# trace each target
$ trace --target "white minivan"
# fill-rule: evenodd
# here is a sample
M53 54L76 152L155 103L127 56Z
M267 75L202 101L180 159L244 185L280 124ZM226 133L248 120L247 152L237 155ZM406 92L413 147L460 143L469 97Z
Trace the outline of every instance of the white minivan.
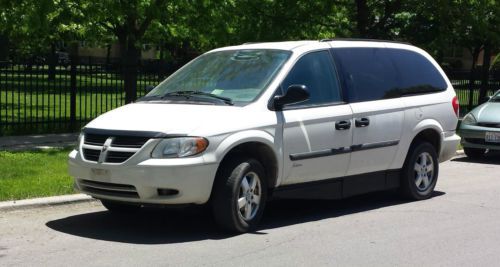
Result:
M337 199L379 190L399 189L406 197L419 200L431 197L438 178L439 163L451 159L460 139L455 133L459 105L454 90L441 68L425 51L407 44L372 40L332 40L244 44L212 50L196 58L166 79L143 98L99 116L84 127L76 149L69 154L69 169L78 190L100 200L112 212L126 212L149 205L207 204L211 206L216 222L228 231L245 232L255 228L262 216L266 202L271 198L298 198Z

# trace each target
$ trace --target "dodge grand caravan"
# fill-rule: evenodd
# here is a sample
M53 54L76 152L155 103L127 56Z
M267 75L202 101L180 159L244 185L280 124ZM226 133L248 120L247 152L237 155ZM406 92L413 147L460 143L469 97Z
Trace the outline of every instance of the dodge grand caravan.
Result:
M458 102L453 88L443 71L427 52L410 45L391 42L356 40L323 40L248 44L212 50L195 59L170 76L137 102L123 106L99 116L84 127L76 149L69 154L69 168L77 189L101 201L106 208L115 212L138 209L146 205L209 204L217 223L227 230L243 232L253 229L261 219L267 200L271 198L298 198L337 199L379 190L399 189L405 197L418 200L430 198L438 180L439 163L451 159L460 140L456 133Z

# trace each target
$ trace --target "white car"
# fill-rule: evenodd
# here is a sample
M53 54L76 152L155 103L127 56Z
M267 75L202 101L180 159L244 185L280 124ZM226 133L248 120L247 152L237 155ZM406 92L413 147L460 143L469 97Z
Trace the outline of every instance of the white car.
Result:
M137 102L123 106L99 116L84 127L77 148L69 154L69 168L77 189L98 199L111 211L129 211L147 205L208 204L212 207L215 219L224 229L243 233L255 228L262 216L266 202L271 198L302 198L337 199L374 191L399 188L406 197L419 200L431 197L438 178L439 163L452 158L460 139L455 133L457 122L458 102L453 88L443 71L427 53L416 47L402 43L359 40L323 40L248 44L212 50L195 59L169 77Z

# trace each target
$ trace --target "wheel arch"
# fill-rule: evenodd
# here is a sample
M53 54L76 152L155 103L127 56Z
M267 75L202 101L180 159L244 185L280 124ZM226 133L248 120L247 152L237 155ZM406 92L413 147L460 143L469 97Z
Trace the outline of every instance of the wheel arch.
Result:
M247 156L256 159L263 165L267 179L267 187L271 189L277 185L280 173L281 160L279 158L279 154L277 151L273 136L267 132L255 130L250 131L240 132L226 138L219 146L216 153L218 156L219 165L218 170L223 166L225 160L227 160L236 156Z
M417 124L413 131L414 134L408 150L407 155L412 147L419 142L425 141L429 143L434 146L439 157L442 147L442 143L443 139L442 135L443 129L437 121L433 120L424 120Z

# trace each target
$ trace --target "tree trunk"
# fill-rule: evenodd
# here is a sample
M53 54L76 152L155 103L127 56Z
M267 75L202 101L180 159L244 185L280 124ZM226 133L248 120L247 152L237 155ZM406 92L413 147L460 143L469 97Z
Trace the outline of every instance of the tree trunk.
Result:
M106 67L109 67L111 62L110 63L111 51L111 46L112 48L111 44L108 44L106 48L107 48L106 57Z
M0 34L0 61L5 61L8 59L9 53L9 41L6 35Z
M439 65L443 65L444 57L443 49L442 48L438 48L440 49L437 51L436 57L436 61L437 61Z
M470 68L469 79L469 101L468 105L469 111L473 108L474 104L473 99L473 94L475 90L475 83L476 79L475 75L476 69L476 63L480 52L482 47L478 46L472 49L471 48L472 59L472 63Z
M364 38L368 38L367 33L368 24L369 18L369 14L367 2L366 0L356 0L356 26L359 37Z
M484 103L485 98L488 92L489 86L489 70L491 62L491 45L489 44L485 44L484 48L483 61L482 71L481 86L479 97L479 103Z
M122 38L120 45L120 52L122 56L122 65L124 85L125 97L125 103L131 103L137 99L137 83L138 67L140 60L141 50L136 47L134 42L127 37L127 41L122 40L125 38Z
M56 56L56 47L54 43L52 43L51 46L51 50L48 62L48 80L50 81L54 81L56 76L57 54Z

